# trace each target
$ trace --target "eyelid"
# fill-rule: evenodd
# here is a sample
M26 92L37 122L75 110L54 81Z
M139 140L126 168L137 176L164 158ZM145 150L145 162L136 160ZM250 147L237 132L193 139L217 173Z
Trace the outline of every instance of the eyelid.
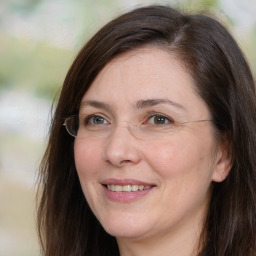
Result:
M143 121L138 124L144 124L149 121L152 117L158 116L163 117L169 120L171 124L172 123L175 123L175 120L171 117L167 115L160 112L152 111L148 111L146 114L145 118L143 118ZM91 114L81 113L80 115L84 123L85 120L88 125L89 123L89 119L93 117L101 117L107 121L108 123L112 124L112 121L110 121L111 119L104 114L102 113L96 112Z
M175 123L174 119L165 114L157 112L152 112L148 113L148 114L146 118L147 119L140 124L142 124L148 121L153 117L158 116L163 117L169 120L171 124L172 123Z
M82 117L87 117L96 115L97 116L101 116L107 119L109 119L109 117L103 112L95 110L91 110L87 109L85 110L80 112L78 115Z
M87 115L86 114L80 115L84 117L83 120L87 123L85 124L90 124L89 121L90 119L94 117L94 118L96 117L100 117L107 121L109 123L111 123L107 117L105 117L105 115L97 113L93 114Z

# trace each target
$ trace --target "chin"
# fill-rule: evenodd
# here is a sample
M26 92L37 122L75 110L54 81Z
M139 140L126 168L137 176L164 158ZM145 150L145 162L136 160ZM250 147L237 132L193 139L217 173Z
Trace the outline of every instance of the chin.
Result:
M116 218L113 218L112 220L105 222L101 222L103 227L104 228L106 232L115 237L126 238L137 238L142 236L146 234L149 229L147 225L135 218L133 219L125 218L121 220Z

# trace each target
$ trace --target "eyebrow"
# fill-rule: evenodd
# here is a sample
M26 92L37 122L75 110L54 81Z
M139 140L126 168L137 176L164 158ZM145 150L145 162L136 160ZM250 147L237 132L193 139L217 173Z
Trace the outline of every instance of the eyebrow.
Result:
M87 106L91 106L97 108L104 109L110 111L112 110L110 109L112 109L110 105L106 103L94 100L88 100L81 102L81 107L89 105Z
M156 98L152 99L140 100L136 102L136 108L141 109L151 107L160 104L168 104L177 108L182 109L184 110L185 108L180 104L172 101L168 99L162 98ZM100 101L92 100L88 100L81 102L81 107L86 106L91 106L97 108L104 109L108 111L112 111L112 109L111 105L108 104Z
M171 105L180 109L184 109L184 107L180 104L172 101L168 99L162 98L158 98L154 99L140 100L139 100L136 105L138 109L150 107L160 104L167 104Z

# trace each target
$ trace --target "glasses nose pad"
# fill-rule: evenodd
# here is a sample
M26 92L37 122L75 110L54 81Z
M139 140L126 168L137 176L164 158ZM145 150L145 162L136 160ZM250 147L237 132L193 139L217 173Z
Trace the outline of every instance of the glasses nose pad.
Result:
M139 125L130 121L124 121L124 122L132 135L137 138L140 138L139 133Z

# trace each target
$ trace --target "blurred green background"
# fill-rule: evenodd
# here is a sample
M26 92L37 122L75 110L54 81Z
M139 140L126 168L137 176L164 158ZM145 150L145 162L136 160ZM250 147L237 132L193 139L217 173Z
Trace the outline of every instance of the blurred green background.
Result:
M256 75L256 0L179 0L160 1L138 0L5 0L0 0L0 256L39 256L40 252L37 240L35 220L35 198L37 171L46 144L50 115L51 103L57 97L66 73L78 51L87 39L102 25L117 15L141 5L150 4L166 4L190 11L198 11L209 10L227 25L245 53L253 71Z

